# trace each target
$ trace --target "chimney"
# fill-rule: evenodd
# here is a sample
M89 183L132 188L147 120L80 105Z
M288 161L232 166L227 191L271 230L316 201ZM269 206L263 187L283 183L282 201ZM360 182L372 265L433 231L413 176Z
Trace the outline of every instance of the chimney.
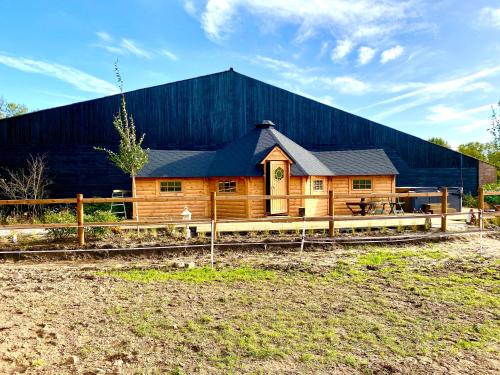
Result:
M268 120L262 120L261 122L256 124L256 128L266 128L275 127L275 125L272 121Z

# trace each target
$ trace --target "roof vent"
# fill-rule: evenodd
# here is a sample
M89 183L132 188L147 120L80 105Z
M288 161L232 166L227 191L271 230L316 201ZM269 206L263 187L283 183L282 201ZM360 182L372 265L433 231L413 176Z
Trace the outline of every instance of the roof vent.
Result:
M254 126L258 127L256 128L266 128L275 127L275 125L272 121L268 120L264 120Z

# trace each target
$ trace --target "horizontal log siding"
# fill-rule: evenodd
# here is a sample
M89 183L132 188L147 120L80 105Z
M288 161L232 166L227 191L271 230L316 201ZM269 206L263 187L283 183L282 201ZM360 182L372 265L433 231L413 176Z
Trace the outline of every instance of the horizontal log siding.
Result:
M178 219L182 218L182 212L186 205L192 214L192 219L208 217L208 212L209 202L201 201L189 201L189 196L195 196L208 195L208 180L200 178L185 179L177 179L173 178L165 179L160 179L138 178L136 183L137 197L154 197L165 196L163 197L173 196L180 197L178 196L186 197L186 201L139 203L138 206L139 218L151 218L156 217ZM159 181L182 181L182 193L159 193Z
M305 182L305 194L310 195L323 195L327 194L328 190L328 177L308 177ZM306 199L305 202L306 212L306 216L323 216L327 215L328 209L328 201L325 199ZM323 180L323 191L314 191L313 186L313 180Z
M335 194L364 193L368 195L372 193L382 194L385 193L391 193L395 192L395 176L338 176L338 177L329 177L329 185L331 189L333 189ZM347 200L356 202L360 200L359 198L351 198L349 199L335 200L335 215L352 215L346 204ZM368 178L372 179L372 190L352 190L352 179L366 179ZM375 198L376 201L382 201L385 199ZM386 207L386 211L388 211L390 207ZM370 199L366 200L370 202Z
M305 194L304 191L303 177L293 177L293 175L290 179L290 195L301 195ZM299 216L299 207L304 207L304 202L300 199L289 199L289 216Z
M249 195L264 195L265 193L264 177L252 177L248 179L249 185L249 190L248 188ZM266 207L265 200L255 200L250 202L250 217L255 218L264 217L266 214Z
M209 191L217 191L217 196L223 196L246 195L246 182L245 178L231 177L222 177L220 178L210 178L209 183ZM247 218L246 200L231 200L229 201L217 201L217 214L218 218ZM218 181L236 181L236 193L222 193L218 192Z

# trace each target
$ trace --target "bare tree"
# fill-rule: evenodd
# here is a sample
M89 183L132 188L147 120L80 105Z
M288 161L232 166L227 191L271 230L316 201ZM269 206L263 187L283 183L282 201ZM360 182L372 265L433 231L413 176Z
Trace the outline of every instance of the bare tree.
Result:
M48 187L51 182L47 176L46 155L38 155L34 157L31 154L27 160L27 167L16 171L5 168L5 178L0 180L0 195L10 199L18 200L19 199L42 199L46 197L48 193ZM27 205L27 213L31 216L35 216L40 213L39 209L37 205ZM19 211L19 207L16 209Z

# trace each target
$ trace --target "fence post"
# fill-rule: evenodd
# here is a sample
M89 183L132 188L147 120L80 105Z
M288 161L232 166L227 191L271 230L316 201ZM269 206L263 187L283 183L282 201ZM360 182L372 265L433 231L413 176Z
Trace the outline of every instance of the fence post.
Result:
M447 218L446 213L447 215L448 199L448 189L444 186L441 191L442 192L441 203L441 230L442 232L446 232L447 228Z
M77 213L77 226L78 240L79 246L83 246L85 244L84 231L84 217L83 198L83 194L77 194L77 203L76 207Z
M216 192L214 191L215 192L211 192L210 200L211 204L211 220L213 223L213 237L216 238L217 236L216 232L217 228L217 216L216 197Z
M480 187L478 190L478 211L484 211L484 188ZM480 226L481 226L482 217L478 212L478 216L477 225Z
M329 237L333 237L335 235L334 224L334 192L333 190L329 190L328 199L328 216L330 216L329 221Z

